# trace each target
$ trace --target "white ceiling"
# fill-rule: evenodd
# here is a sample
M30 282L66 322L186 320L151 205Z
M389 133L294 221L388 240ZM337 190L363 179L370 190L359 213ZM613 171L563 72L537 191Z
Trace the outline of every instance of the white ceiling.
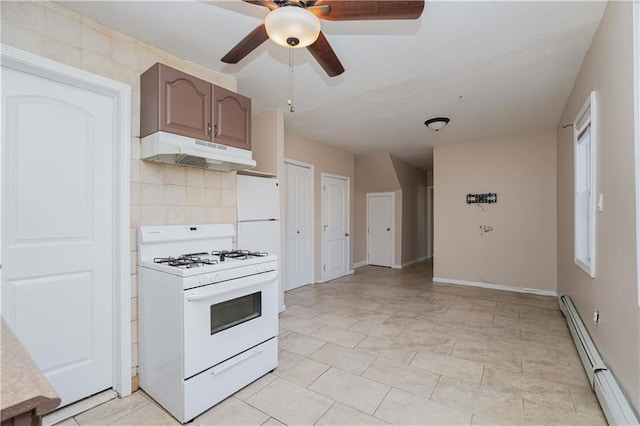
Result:
M600 1L427 2L422 17L415 21L322 21L323 31L346 69L344 74L330 79L305 48L294 50L294 91L295 113L285 112L285 129L313 140L342 148L355 153L390 152L401 159L423 168L432 168L432 147L436 144L483 140L555 128L607 3ZM101 1L63 2L69 7L97 21L182 58L215 70L236 75L239 92L252 98L255 112L268 108L285 108L288 95L288 50L269 40L235 66L222 63L219 59L249 32L261 23L268 10L239 0L219 0L206 3L190 1L164 2L135 2ZM452 120L445 129L437 133L426 128L422 122L435 116L447 116Z

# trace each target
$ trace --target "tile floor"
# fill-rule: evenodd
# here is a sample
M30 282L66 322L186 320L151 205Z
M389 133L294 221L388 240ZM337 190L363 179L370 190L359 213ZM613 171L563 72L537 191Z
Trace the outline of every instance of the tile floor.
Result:
M567 424L583 425L607 423L587 380L563 317L554 298L461 286L432 283L431 262L424 262L401 270L373 267L359 268L355 274L328 283L306 286L286 293L287 311L280 316L279 367L195 419L196 425L367 425L396 424L401 425ZM173 425L175 420L140 391L127 398L112 400L58 425Z

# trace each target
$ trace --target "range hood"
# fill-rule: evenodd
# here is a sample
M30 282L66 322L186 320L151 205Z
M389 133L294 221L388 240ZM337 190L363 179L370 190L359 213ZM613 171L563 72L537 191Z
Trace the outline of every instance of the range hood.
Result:
M251 151L170 133L158 131L141 139L141 159L172 164L177 164L221 171L231 171L254 168L256 164L251 155Z

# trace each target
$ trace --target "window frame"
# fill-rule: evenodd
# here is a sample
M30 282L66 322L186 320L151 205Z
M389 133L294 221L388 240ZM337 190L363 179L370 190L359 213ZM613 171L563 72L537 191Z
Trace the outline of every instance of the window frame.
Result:
M634 52L634 82L635 88L634 92L635 128L635 153L636 193L636 224L637 272L637 299L638 305L640 308L640 74L640 4L637 0L633 2L634 30L633 36Z
M574 261L576 265L594 279L596 272L596 211L597 197L596 192L597 160L596 156L597 138L597 91L592 91L573 122L574 138ZM578 191L585 182L589 190L586 207L581 200L582 195ZM579 163L585 153L585 148L587 157L583 168L579 167ZM586 179L580 172L586 167ZM584 143L589 144L584 148L580 145ZM588 133L589 138L583 138ZM585 215L586 217L586 230L585 227Z

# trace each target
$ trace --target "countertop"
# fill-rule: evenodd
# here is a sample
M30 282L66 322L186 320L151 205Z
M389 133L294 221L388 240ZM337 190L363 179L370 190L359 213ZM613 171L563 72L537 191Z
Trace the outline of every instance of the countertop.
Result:
M2 421L30 411L35 410L35 415L41 415L56 408L60 403L60 399L44 376L3 318L1 332L1 396L0 409Z

